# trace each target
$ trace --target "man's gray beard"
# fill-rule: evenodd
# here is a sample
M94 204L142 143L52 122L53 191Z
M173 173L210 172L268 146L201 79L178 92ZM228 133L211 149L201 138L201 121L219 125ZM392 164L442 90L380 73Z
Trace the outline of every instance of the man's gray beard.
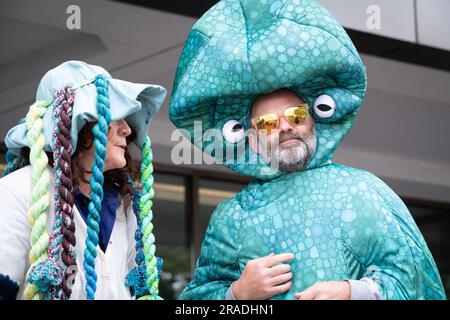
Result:
M288 146L284 147L280 144L278 150L274 154L275 157L278 157L278 162L279 170L285 172L295 172L306 167L309 161L315 153L316 149L316 139L315 126L313 125L308 133L304 135L294 134L288 134L280 135L280 141L284 141L288 138L294 138L298 139L295 146Z

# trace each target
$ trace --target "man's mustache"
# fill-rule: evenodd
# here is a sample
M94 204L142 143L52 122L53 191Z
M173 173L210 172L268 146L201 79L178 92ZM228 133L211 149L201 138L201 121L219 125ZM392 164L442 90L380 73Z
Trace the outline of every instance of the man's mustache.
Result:
M304 143L305 143L305 136L300 134L296 132L283 132L279 134L279 142L280 144L286 141L291 139L295 139L299 140Z

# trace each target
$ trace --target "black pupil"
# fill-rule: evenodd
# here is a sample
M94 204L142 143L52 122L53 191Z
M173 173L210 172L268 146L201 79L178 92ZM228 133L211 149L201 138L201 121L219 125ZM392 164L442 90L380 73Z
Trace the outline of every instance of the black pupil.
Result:
M326 112L332 109L331 107L325 104L321 104L317 106L318 109L324 112Z
M240 124L235 124L232 129L233 134L234 133L239 131L242 130L243 126Z

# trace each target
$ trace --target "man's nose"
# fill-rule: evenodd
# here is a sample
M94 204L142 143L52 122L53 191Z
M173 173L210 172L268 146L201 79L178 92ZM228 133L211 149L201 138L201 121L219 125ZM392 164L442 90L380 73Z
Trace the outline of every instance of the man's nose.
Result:
M279 130L281 132L286 132L293 129L292 125L283 117L280 117Z

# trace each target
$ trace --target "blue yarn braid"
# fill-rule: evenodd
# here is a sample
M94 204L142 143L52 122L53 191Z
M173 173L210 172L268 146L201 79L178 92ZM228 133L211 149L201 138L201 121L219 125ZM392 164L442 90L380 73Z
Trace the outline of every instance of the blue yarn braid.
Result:
M103 197L103 189L104 175L103 177L104 161L106 156L107 136L108 126L111 120L110 106L108 94L108 81L104 75L98 75L95 80L95 84L97 89L97 100L98 122L93 128L94 142L95 152L94 157L95 159L92 165L92 175L90 179L90 185L91 187L88 219L87 228L86 248L84 252L84 268L86 272L86 294L88 300L93 300L95 296L97 275L95 271L95 259L97 255L97 247L99 240L99 229L101 205Z

